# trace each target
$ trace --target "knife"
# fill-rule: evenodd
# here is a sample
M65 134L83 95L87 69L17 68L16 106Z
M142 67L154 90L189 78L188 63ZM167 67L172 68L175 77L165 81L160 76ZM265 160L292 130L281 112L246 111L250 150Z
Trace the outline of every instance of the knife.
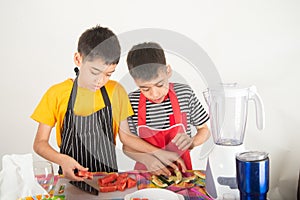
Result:
M69 183L80 189L93 195L94 195L98 196L99 192L99 188L98 187L94 187L94 185L89 182L93 180L86 180L84 181L69 181Z
M99 193L99 188L96 182L96 185L92 183L96 181L93 181L93 179L84 179L84 181L69 181L69 183L82 190L89 193L94 195L98 195ZM75 169L74 172L75 175L78 175L79 174L79 170L77 169Z

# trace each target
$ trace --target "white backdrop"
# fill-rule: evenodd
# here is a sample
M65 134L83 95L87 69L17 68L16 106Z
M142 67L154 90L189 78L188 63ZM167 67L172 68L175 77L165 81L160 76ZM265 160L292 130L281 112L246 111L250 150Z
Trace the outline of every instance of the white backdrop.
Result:
M277 1L265 1L257 0L241 1L237 0L217 1L167 1L154 0L146 2L137 0L128 1L74 1L0 0L0 44L1 72L0 77L1 105L1 124L0 157L7 154L32 152L32 142L38 125L29 117L45 91L53 84L74 76L73 69L73 55L76 50L78 38L83 31L97 24L110 27L117 35L137 29L148 28L168 29L184 35L199 44L213 61L219 72L224 82L236 82L246 85L255 85L264 102L266 115L266 128L262 131L256 130L254 106L249 104L248 121L245 140L247 148L263 150L270 153L271 165L271 182L269 195L270 199L295 199L296 191L296 181L298 177L300 162L299 127L300 121L298 116L300 97L299 86L300 46L300 1L295 0ZM177 72L186 76L187 71L182 60L174 55L167 55L168 61ZM200 79L186 77L200 98L206 84ZM123 56L112 79L119 80L126 72L126 64ZM204 167L205 162L198 160L201 147L193 152L194 163L200 168ZM131 168L133 163L120 155L119 159L123 164L120 169ZM54 130L51 142L55 145Z

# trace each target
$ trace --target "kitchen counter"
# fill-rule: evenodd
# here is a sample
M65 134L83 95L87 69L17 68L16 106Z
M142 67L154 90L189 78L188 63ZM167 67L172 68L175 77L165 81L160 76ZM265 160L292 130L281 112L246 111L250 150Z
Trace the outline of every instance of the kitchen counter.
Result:
M158 187L151 182L151 173L139 173L135 171L128 171L129 176L137 180L137 185L132 188L126 189L123 191L117 191L104 193L100 192L97 196L88 192L84 191L69 183L67 179L57 176L55 181L55 185L53 189L50 193L52 195L47 199L59 199L58 197L64 200L79 200L86 199L93 200L106 199L119 200L123 200L125 195L141 189L148 188L154 188ZM166 189L173 191L184 196L185 200L204 199L212 199L206 194L204 186L204 178L198 179L189 183L183 183L175 185L173 184L165 188ZM96 184L98 178L102 177L108 173L99 172L94 174L94 178L93 178ZM182 176L191 174L195 171L190 171ZM34 199L44 199L42 198L31 198Z

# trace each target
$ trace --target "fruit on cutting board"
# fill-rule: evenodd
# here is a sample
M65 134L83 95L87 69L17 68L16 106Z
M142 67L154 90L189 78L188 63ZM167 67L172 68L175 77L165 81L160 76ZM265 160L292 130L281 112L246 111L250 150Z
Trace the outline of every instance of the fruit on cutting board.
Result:
M180 183L182 180L182 175L181 171L177 170L174 170L176 176L175 180L174 180L176 184Z
M189 182L194 181L197 177L195 174L193 175L188 177L184 177L182 178L182 182Z
M168 184L163 182L160 178L159 180L159 177L155 175L152 175L151 179L152 177L152 180L151 181L157 186L161 188L164 188L168 186Z
M108 186L100 186L99 189L100 192L113 192L117 190L117 186L116 185L112 186L106 185Z
M136 186L137 181L134 179L130 177L128 177L127 182L127 188L131 188L135 186Z
M92 172L79 170L78 171L76 174L76 176L83 177L90 179L93 179L93 175Z
M99 185L103 185L108 183L113 182L117 179L118 175L115 173L111 173L113 174L109 174L102 178L99 178L98 181Z
M111 173L99 179L98 180L98 184L100 192L112 192L117 190L119 191L123 191L128 188L132 188L132 187L136 186L137 181L133 178L128 176L128 174L126 173Z
M181 172L177 170L174 170L171 176L167 177L163 175L152 175L151 178L151 182L158 187L164 188L173 185L171 186L185 187L189 187L192 185L204 186L204 184L205 174L200 171L195 171L184 173Z
M152 175L152 181L156 186L161 187L166 187L175 183L176 184L180 183L182 180L182 173L178 170L174 170L171 176L167 177L166 177L162 175L156 176L157 175Z
M205 174L203 172L199 171L194 171L194 174L199 177L203 179L205 179Z

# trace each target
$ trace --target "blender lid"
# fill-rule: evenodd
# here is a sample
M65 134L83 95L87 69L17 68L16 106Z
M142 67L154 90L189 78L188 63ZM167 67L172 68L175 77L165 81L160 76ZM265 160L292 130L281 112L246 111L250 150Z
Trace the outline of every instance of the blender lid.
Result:
M249 91L256 91L256 87L254 86L247 87L243 87L239 85L236 83L220 83L217 87L209 88L210 93L218 95L221 95L227 97L247 96L249 95Z
M252 161L258 161L266 159L268 157L268 153L264 152L256 151L246 151L248 152L243 152L238 154L237 156L236 154L236 158L241 161L251 162Z

